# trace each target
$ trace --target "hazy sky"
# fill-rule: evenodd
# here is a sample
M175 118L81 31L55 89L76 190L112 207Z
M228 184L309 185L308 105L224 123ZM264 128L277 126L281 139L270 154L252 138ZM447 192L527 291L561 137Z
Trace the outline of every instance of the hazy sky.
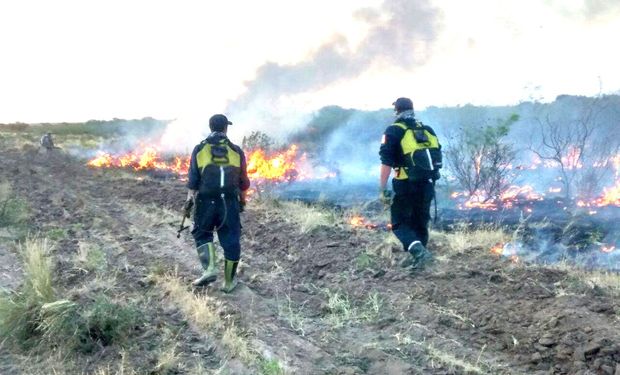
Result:
M272 113L286 114L307 112L327 104L366 109L386 108L398 96L411 96L418 109L429 105L484 104L511 104L532 98L551 100L558 94L595 94L599 92L617 92L620 88L620 1L588 0L385 0L352 0L170 1L0 0L0 122L79 121L91 119L203 116L222 111L251 114Z

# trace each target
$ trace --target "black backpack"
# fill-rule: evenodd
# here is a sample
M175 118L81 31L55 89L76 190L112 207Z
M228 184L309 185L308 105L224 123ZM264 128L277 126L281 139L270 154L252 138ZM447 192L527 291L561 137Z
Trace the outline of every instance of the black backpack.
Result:
M405 134L401 140L401 146L403 151L405 163L404 170L408 179L414 181L425 180L429 179L435 181L441 177L439 171L443 165L442 161L443 157L440 144L434 130L428 126L414 120L412 121L400 121L393 124L405 130Z
M202 148L196 153L196 160L199 170L201 170L201 176L199 192L205 196L238 195L239 191L239 187L241 163L241 155L227 138L223 138L218 140L212 141L208 139L202 142Z

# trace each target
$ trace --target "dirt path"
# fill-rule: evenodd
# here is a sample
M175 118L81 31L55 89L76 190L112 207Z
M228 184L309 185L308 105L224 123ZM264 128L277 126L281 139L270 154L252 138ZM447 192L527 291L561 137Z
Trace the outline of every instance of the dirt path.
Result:
M570 273L503 261L488 254L488 250L472 248L462 253L450 252L439 237L430 245L440 259L429 269L411 275L394 265L400 254L385 258L367 251L381 245L377 232L342 227L317 229L304 234L278 210L252 206L244 216L243 261L239 271L243 285L231 296L223 295L213 287L195 293L204 293L226 305L226 311L263 358L275 358L289 373L304 374L331 373L347 374L458 373L496 373L620 374L620 303L613 295L574 279ZM176 240L174 216L168 211L181 205L184 194L181 182L153 181L111 171L93 171L62 155L39 160L32 152L4 152L0 175L14 185L31 187L19 192L36 208L33 231L52 234L57 227L66 231L57 248L61 260L74 257L83 241L103 241L123 289L136 293L146 293L154 287L147 279L155 266L174 273L187 283L198 274L198 264L189 236ZM223 354L204 344L209 338L194 328L180 342L180 355L188 359L199 357L204 368L215 370L223 360ZM163 324L176 324L181 318L176 307L164 302L155 305L149 315ZM66 285L89 278L61 261L59 281ZM243 374L243 364L230 365Z

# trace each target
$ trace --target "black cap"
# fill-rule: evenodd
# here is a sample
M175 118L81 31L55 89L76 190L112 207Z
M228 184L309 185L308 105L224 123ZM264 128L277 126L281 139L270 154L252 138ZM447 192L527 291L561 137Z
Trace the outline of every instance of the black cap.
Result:
M225 115L221 114L216 114L211 117L209 121L209 126L212 131L224 131L227 127L228 125L232 125L232 122L228 120L228 119Z
M413 110L413 104L411 100L411 99L405 97L401 97L391 104L395 106L394 107L395 111L399 113L408 110Z

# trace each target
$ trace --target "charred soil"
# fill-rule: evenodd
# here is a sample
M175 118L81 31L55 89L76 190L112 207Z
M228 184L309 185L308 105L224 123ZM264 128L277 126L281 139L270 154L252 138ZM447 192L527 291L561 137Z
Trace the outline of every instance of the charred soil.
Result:
M342 221L301 228L287 202L252 201L243 217L242 262L238 273L242 284L232 295L222 295L215 286L193 291L188 284L199 274L198 263L189 234L176 240L176 214L185 196L182 181L162 181L125 172L94 170L60 152L42 155L33 149L3 150L0 176L31 206L30 232L54 239L55 285L70 299L79 303L98 288L118 300L135 300L144 318L131 334L136 345L102 343L93 353L79 354L80 372L90 373L124 360L139 373L196 373L198 368L206 374L224 368L233 373L275 373L320 374L497 373L620 374L620 304L616 289L606 289L583 280L569 270L516 263L499 258L474 243L463 251L453 251L447 235L435 234L430 245L436 260L425 269L412 272L400 268L397 262L405 256L388 238L389 234L375 230L352 228ZM211 332L158 281L163 274L187 285L186 292L197 298L208 297L225 325ZM102 250L105 267L98 272L75 265L86 247L95 245ZM27 373L22 354L1 346L3 352L0 370ZM163 342L174 349L174 364L162 371ZM247 344L247 351L232 349L230 329ZM15 288L15 276L0 279L4 288ZM3 263L19 262L17 255L2 256ZM19 270L19 264L3 264L3 269ZM11 246L5 241L0 252Z

